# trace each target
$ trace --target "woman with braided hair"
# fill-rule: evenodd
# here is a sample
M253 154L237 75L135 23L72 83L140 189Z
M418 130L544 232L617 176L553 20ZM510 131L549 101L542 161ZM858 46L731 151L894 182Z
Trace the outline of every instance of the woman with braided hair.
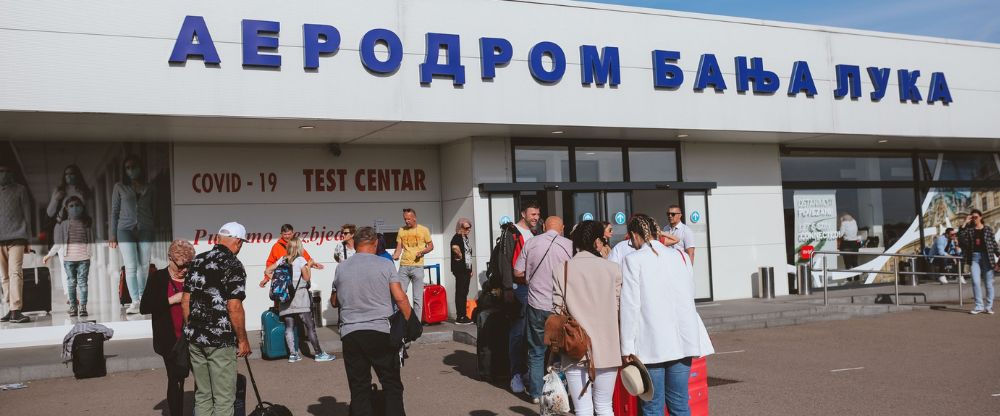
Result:
M621 267L603 258L600 253L609 243L604 234L604 225L595 221L583 221L571 233L574 256L553 272L553 312L558 313L565 309L585 329L591 340L590 358L595 369L594 378L590 378L590 364L585 357L581 362L573 362L564 354L560 361L568 367L565 372L569 387L569 393L573 400L577 415L613 415L612 398L621 355L617 321L619 297L622 283Z
M644 215L637 215L628 222L627 227L635 252L624 257L620 313L620 339L623 365L637 359L645 365L652 380L653 398L649 401L641 401L642 415L664 415L664 405L669 405L670 415L689 415L688 386L691 358L713 354L714 350L705 327L694 305L695 289L691 264L685 255L677 249L665 246L658 239L658 227L654 219Z

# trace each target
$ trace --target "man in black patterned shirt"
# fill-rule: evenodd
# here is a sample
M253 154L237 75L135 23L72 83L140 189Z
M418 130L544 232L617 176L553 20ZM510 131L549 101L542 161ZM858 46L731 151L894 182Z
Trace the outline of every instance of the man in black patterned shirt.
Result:
M196 383L195 402L195 414L213 416L230 415L234 413L237 358L248 356L251 352L245 328L245 314L242 303L245 298L246 272L243 265L236 256L246 241L246 230L240 223L231 222L222 226L218 234L218 243L209 251L196 256L191 265L185 282L182 303L185 324L184 335L189 343L192 369Z

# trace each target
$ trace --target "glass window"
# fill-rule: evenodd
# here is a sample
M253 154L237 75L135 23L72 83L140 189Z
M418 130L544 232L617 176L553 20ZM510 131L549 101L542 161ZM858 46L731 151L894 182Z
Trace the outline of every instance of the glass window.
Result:
M782 181L842 181L913 180L912 162L909 155L885 155L867 156L863 154L842 154L827 152L797 152L796 154L781 156Z
M651 148L633 147L628 149L629 161L630 181L674 181L678 180L677 167L676 150L672 148Z
M569 152L568 147L554 146L547 147L541 146L515 146L515 167L516 175L515 182L566 182L570 181L569 172Z
M624 180L622 150L618 148L596 147L575 147L576 179L577 182L620 182Z
M861 253L860 255L828 256L830 269L886 270L889 265L888 257L878 256L885 252L908 254L920 253L921 249L912 188L865 188L861 189L784 190L784 199L789 260L797 262L800 247L811 244L817 251L848 251ZM833 274L831 285L841 285L860 276L862 281L870 279L874 282L882 282L886 275L847 273Z
M959 153L955 154L941 153L934 154L922 154L920 158L923 178L927 180L981 180L1000 179L1000 173L993 153Z

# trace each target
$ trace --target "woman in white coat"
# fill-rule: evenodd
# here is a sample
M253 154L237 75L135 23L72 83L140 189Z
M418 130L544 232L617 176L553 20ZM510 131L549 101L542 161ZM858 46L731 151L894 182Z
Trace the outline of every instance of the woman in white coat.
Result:
M644 215L637 215L628 222L627 229L633 246L639 250L625 256L623 263L623 281L620 310L620 338L623 364L638 358L645 366L651 376L654 392L652 400L641 402L642 415L659 416L664 414L664 406L668 404L671 416L689 415L688 388L691 358L713 354L714 350L705 327L695 307L694 299L695 291L691 262L683 252L664 245L657 240L659 227L653 219Z

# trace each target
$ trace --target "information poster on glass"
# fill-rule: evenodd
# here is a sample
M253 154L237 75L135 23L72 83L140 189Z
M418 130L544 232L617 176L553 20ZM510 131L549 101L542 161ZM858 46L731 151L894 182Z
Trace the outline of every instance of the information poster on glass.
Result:
M793 199L795 218L794 222L795 232L795 253L800 253L803 246L812 245L816 251L837 251L836 241L838 236L836 194L833 190L795 190ZM830 269L836 268L837 262L837 255L815 255L813 278L813 287L822 287L821 263L825 260ZM796 261L803 261L797 257Z

